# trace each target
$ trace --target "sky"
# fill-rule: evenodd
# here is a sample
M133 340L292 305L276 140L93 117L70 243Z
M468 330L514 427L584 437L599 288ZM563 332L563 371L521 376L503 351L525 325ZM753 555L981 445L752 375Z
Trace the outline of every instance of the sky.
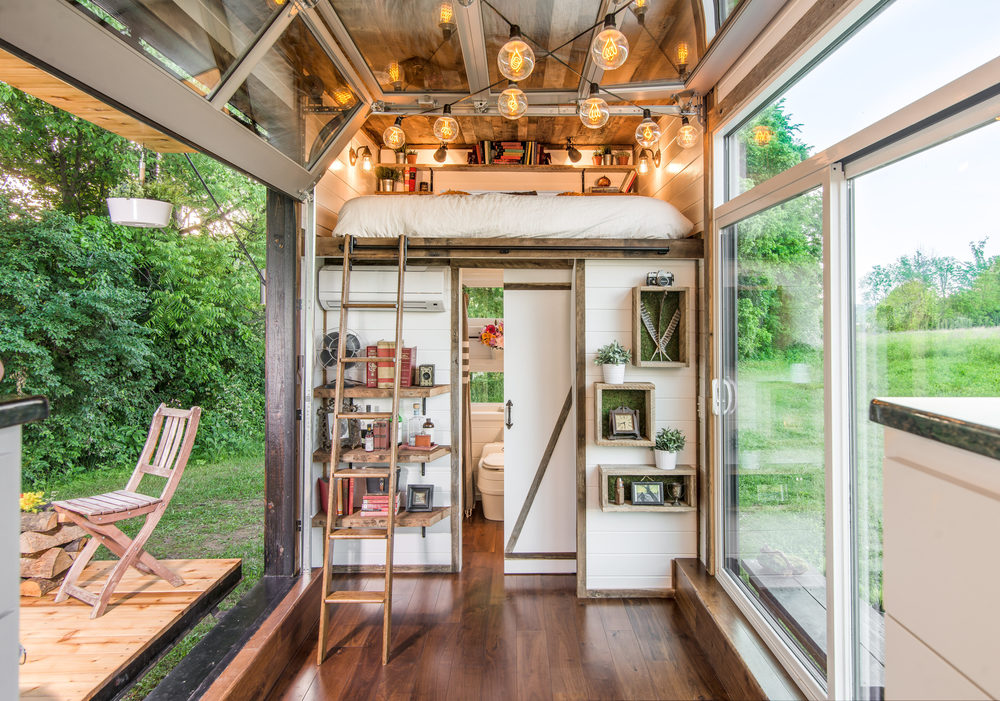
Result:
M818 152L1000 55L1000 0L896 0L785 93L785 106L792 122L802 124L800 138ZM991 122L983 128L859 178L856 183L855 213L856 269L859 280L874 264L887 264L918 249L927 253L970 260L969 242L989 237L987 256L1000 253L1000 122Z

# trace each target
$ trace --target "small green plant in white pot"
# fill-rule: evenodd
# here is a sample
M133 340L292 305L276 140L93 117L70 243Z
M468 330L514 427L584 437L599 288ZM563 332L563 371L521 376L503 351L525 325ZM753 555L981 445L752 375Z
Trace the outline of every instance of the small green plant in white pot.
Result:
M686 441L684 434L677 428L661 428L656 435L653 450L654 454L655 466L660 469L676 469L677 454L684 448Z
M630 358L630 352L616 340L598 349L595 359L595 364L601 365L605 383L612 384L624 384L625 366Z

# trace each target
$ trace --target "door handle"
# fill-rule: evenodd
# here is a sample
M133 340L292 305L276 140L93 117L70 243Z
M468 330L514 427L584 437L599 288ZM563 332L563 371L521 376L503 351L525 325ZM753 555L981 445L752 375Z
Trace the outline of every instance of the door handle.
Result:
M508 429L512 428L512 401L508 399L505 405L505 425Z

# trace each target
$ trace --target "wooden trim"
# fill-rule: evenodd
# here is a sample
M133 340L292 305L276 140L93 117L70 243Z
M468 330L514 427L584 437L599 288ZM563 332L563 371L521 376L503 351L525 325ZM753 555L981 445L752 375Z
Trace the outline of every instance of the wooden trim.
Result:
M586 264L584 260L576 259L574 271L575 321L576 389L576 469L577 561L577 597L587 597L586 580L587 576L586 559L587 525L586 520L587 504L586 455L586 347L585 342L586 320Z
M704 344L698 339L698 352L704 352L704 363L699 362L699 378L703 372L705 383L698 393L702 400L702 420L699 424L704 426L703 440L704 450L704 464L699 466L704 470L699 508L699 527L702 521L705 532L705 551L700 554L709 575L716 575L716 452L716 419L711 409L711 395L712 379L717 376L716 359L717 348L715 332L716 316L717 253L718 233L715 229L714 203L714 177L704 177L703 181L704 187L704 230L706 234L704 254L701 266L695 266L704 273L704 279L700 286L704 292L705 335ZM707 165L714 164L714 138L703 138L703 162ZM705 97L706 113L714 105L716 92L712 90Z
M393 565L393 574L424 573L449 574L455 571L452 565ZM384 566L380 565L331 565L331 572L339 574L357 573L370 574L383 574L385 570Z
M674 598L676 590L672 587L657 590L643 589L610 589L594 590L590 589L586 590L586 597L597 599L620 599L647 598Z
M556 291L561 290L568 291L572 289L572 283L515 283L504 283L503 288L506 292L507 290L516 291L547 291L552 290Z
M295 290L296 258L295 242L297 227L296 202L290 197L269 188L267 193L266 214L267 230L265 331L265 534L264 570L266 576L290 576L295 573L296 531L296 394L295 350L296 334Z
M462 428L462 415L463 395L461 389L462 378L461 349L462 340L460 331L462 327L460 271L457 267L451 267L451 289L452 307L451 322L450 413L452 444L457 437L459 450L451 450L451 494L452 506L450 519L451 537L451 572L460 572L462 565L461 555L462 535L462 514L464 510L461 449L472 437L463 435Z
M542 479L548 467L556 445L566 423L573 401L573 391L571 387L567 395L535 474L505 549L505 559L509 556L520 557L521 553L513 553L528 514L532 506ZM576 553L572 553L574 560Z
M506 551L504 556L505 560L576 560L576 552L543 552L521 553L508 553Z

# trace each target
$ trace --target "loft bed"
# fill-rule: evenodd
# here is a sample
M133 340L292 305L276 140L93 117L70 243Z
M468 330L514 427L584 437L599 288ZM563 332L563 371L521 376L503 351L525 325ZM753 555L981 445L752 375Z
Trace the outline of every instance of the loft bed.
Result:
M657 257L696 259L703 258L703 239L690 237L694 225L673 206L656 198L637 196L596 197L586 196L534 196L530 194L487 193L478 195L450 194L419 197L407 196L363 196L344 202L332 237L320 237L317 242L317 256L337 258L342 256L344 236L355 237L355 250L367 260L394 260L396 255L395 238L402 234L408 235L408 260L414 262L553 258L557 259L588 258Z

